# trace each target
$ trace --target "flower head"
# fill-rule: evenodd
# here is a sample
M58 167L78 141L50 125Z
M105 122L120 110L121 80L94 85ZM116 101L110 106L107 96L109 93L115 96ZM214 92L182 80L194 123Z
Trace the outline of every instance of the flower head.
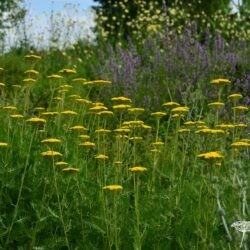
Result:
M103 189L106 190L113 191L117 190L121 190L124 188L120 185L106 185L108 186L104 186Z
M44 157L49 157L60 156L64 156L59 152L51 150L43 152L40 154Z
M147 171L147 168L140 166L135 166L128 169L132 172L143 172Z

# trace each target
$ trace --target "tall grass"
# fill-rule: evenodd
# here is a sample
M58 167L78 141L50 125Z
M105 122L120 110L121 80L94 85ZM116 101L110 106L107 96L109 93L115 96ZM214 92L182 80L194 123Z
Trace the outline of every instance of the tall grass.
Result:
M150 112L133 104L137 101L122 97L114 98L106 103L105 89L113 89L112 84L108 81L100 80L90 81L81 79L81 75L74 70L67 68L45 77L41 71L36 76L31 70L28 76L36 81L23 81L18 90L13 93L4 90L7 86L1 86L1 129L0 133L1 175L1 247L8 249L22 248L27 249L190 249L236 249L242 237L230 228L230 224L236 220L247 220L249 216L247 189L249 185L249 109L241 104L241 96L226 98L214 95L214 100L207 99L205 105L207 109L200 106L183 107L184 103L170 103L171 99L167 97L161 108ZM42 84L47 85L48 99L47 106L35 107L29 97ZM230 82L219 80L213 84L207 83L216 93L223 92L226 96L230 94ZM38 70L44 59L39 60L32 56L26 58L27 69ZM227 109L230 118L218 116L219 109ZM210 104L216 101L224 102L224 105ZM249 243L246 237L242 244L246 247ZM203 155L212 152L208 159ZM3 79L5 70L1 70Z

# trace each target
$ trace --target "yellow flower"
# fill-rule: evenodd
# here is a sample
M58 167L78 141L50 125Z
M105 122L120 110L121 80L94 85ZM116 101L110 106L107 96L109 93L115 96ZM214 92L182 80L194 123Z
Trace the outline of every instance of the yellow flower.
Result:
M57 74L54 74L47 76L47 78L54 79L60 79L64 77L62 76Z
M188 121L183 123L185 124L183 125L191 126L196 125L196 122L194 121Z
M215 127L217 127L223 129L232 129L236 126L233 124L220 124Z
M236 106L231 109L233 109L237 111L248 111L248 107L244 106Z
M124 188L120 185L107 185L109 186L104 186L103 189L106 190L113 191L117 190L121 190Z
M85 82L87 80L84 78L75 78L71 81L78 82Z
M117 165L121 165L122 163L122 161L115 161L114 164Z
M129 168L130 171L133 172L143 172L147 171L147 168L140 166L137 166Z
M36 82L36 80L32 78L25 78L24 80L23 78L23 82L27 83Z
M188 112L189 110L189 108L185 106L180 106L182 107L178 107L171 109L171 112L179 113Z
M125 110L132 107L130 106L132 105L124 104L118 104L120 105L115 105L111 107L115 110Z
M175 102L166 102L162 104L164 106L173 109L171 108L178 107L181 105L179 103Z
M90 108L89 110L92 111L97 112L106 111L109 109L106 107L101 105L99 106L95 106Z
M66 69L62 69L58 72L61 73L72 74L76 74L77 73L76 70L72 69L70 69L64 68Z
M122 96L118 96L120 97L115 97L111 98L112 101L116 101L127 102L132 103L132 100L129 98Z
M160 118L166 115L166 113L164 112L153 112L155 113L151 113L151 115L156 117L159 118Z
M18 89L23 88L21 87L23 86L19 85L14 84L13 86L12 84L12 87ZM1 87L1 82L0 85Z
M48 111L46 112L42 112L41 115L44 116L54 116L59 114L59 112L55 111Z
M75 172L77 172L81 171L77 168L67 167L69 168L63 168L62 171L65 172L73 172L71 173Z
M74 111L70 110L64 110L66 111L62 111L61 114L70 115L78 115L78 113Z
M184 117L184 115L182 114L175 113L177 114L174 114L170 117L175 118L180 118Z
M62 161L58 161L60 162L56 162L55 165L58 166L67 166L68 164L69 163Z
M4 68L0 67L0 72L5 70L4 69Z
M146 129L152 129L152 127L148 125L142 124L141 128Z
M48 138L43 140L42 139L41 143L59 143L62 141L60 139L54 138Z
M0 142L0 147L8 147L8 143L2 142Z
M246 128L247 126L247 124L241 123L237 124L236 124L233 126L240 128Z
M188 129L182 128L184 129L180 129L179 128L178 133L189 133L190 131L190 129Z
M231 144L232 147L238 147L236 148L240 147L242 148L245 147L250 147L250 143L248 142L240 141L238 141Z
M89 130L85 127L81 125L78 125L71 127L70 130L78 131L82 132L80 131L85 131Z
M211 160L209 159L216 160L221 159L225 157L220 153L222 152L216 151L210 151L212 152L203 153L198 155L199 158L206 160Z
M62 98L57 96L57 97L52 98L57 101L61 101L62 99Z
M6 85L5 84L0 82L0 87L5 87Z
M103 80L95 80L91 81L87 81L83 83L83 85L92 86L102 86L100 87L104 86L112 84L111 83L111 81Z
M28 74L35 74L35 75L39 74L39 72L35 70L31 69L27 70L23 73Z
M120 133L129 133L131 130L127 128L117 128L119 129L115 129L114 131Z
M104 129L99 129L94 131L96 132L94 133L110 133L111 131L112 130Z
M35 107L34 110L37 111L42 111L46 109L43 107Z
M113 115L113 112L111 111L101 111L97 113L97 115L104 116L108 116Z
M130 113L137 114L137 115L142 113L146 110L143 108L138 108L134 107L136 108L128 108L128 112Z
M25 117L23 115L19 114L13 114L9 116L12 118L14 118L19 119Z
M211 84L219 86L230 83L230 80L222 78L217 78L219 79L215 79L210 82Z
M68 97L73 99L77 99L77 98L81 99L81 96L76 94L71 94L73 95L69 95Z
M8 110L17 110L17 107L13 106L6 106L4 107L3 108L3 109Z
M23 56L27 59L32 59L39 60L43 57L33 54L30 54Z
M152 145L155 146L163 146L164 144L164 142L160 141L155 141L157 142L153 142Z
M143 140L143 137L139 136L135 136L133 137L129 137L129 140L134 141L139 141Z
M75 101L79 103L86 104L91 104L93 103L89 100L82 98L76 98Z
M64 156L59 152L51 150L43 152L40 154L44 157L48 157L53 156L51 157L58 156Z
M90 137L91 136L84 134L86 135L79 135L79 139L80 138L84 140L88 140Z
M109 158L107 155L101 154L95 155L95 158L98 159L105 160Z
M32 123L39 123L37 124L42 123L46 123L46 120L41 118L36 117L32 117L34 118L31 118L25 121Z
M201 129L195 132L195 133L200 134L225 134L225 131L221 129L217 129L203 128L205 129Z
M91 147L95 147L95 143L89 141L85 141L87 142L81 143L80 142L79 146Z
M221 102L213 102L208 104L209 107L213 107L220 108L225 106L225 104Z
M235 101L241 99L243 96L240 94L232 94L227 97L227 98L232 100Z

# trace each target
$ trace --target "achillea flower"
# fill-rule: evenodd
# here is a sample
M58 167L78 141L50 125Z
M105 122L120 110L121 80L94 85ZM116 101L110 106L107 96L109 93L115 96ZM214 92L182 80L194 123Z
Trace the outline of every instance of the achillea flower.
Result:
M27 78L23 79L23 82L28 83L32 83L36 82L36 79L30 78Z
M48 111L46 112L42 112L41 115L44 116L54 116L59 114L59 112L55 111Z
M106 185L108 186L104 186L103 189L106 190L113 191L117 190L121 190L124 188L120 185Z
M41 124L47 123L46 122L46 120L41 118L35 117L25 120L30 123Z
M225 134L225 131L221 129L217 129L203 128L205 129L201 129L195 132L197 134Z
M142 123L141 128L146 129L152 129L152 127L148 125L143 124Z
M163 146L165 143L161 141L155 141L157 142L153 142L152 145L155 146Z
M69 69L66 68L62 69L58 72L61 73L72 74L76 74L77 73L76 70L72 69Z
M173 108L172 107L171 112L176 113L184 113L189 111L189 108L185 106L181 106L179 107Z
M94 130L96 131L94 132L99 134L102 133L110 133L111 131L112 130L104 129L103 129Z
M61 114L68 115L78 115L78 113L74 111L70 110L64 110L66 111L62 111Z
M107 155L103 154L97 154L99 155L95 155L95 159L105 160L109 158Z
M60 139L54 138L48 138L43 140L42 139L41 143L59 143L62 141Z
M17 107L13 106L6 106L2 108L5 110L17 110Z
M196 121L196 124L199 125L205 125L205 122L203 121Z
M20 85L15 84L11 86L14 87L12 88L19 89L23 87ZM1 87L1 82L0 85Z
M78 131L83 132L81 131L85 131L89 130L85 127L81 125L78 125L71 127L70 130Z
M129 140L132 141L139 141L143 140L143 137L139 136L135 136L133 137L129 137Z
M136 167L132 167L128 169L132 172L136 172L134 173L139 172L143 172L147 171L147 168L140 166L134 166Z
M110 99L113 101L127 102L132 103L132 100L129 98L122 96L118 96L120 97L114 97Z
M64 168L63 167L62 172L68 172L75 173L81 171L77 168L67 167L69 168Z
M151 115L157 118L160 118L166 115L166 113L164 112L155 112L151 113Z
M208 106L211 107L220 108L225 106L225 104L221 102L211 102L213 103L209 103Z
M233 109L237 111L248 111L248 107L244 106L236 106L231 109Z
M136 120L132 121L125 121L121 124L124 126L128 126L126 127L130 128L143 127L141 126L145 123L143 121L139 120Z
M194 121L187 121L183 123L185 124L184 125L188 126L192 126L198 124Z
M43 107L35 107L34 110L37 111L44 111L46 109Z
M210 82L210 83L214 85L221 86L227 84L231 83L230 82L230 80L222 78L217 78L219 79L215 79Z
M60 79L64 77L62 76L57 74L54 74L47 76L47 78L52 79Z
M84 78L75 78L71 81L76 82L85 82L87 80Z
M176 132L181 133L189 133L190 131L190 129L184 128L182 129L180 129Z
M250 143L248 142L240 141L238 141L231 144L231 146L235 148L243 148L250 147Z
M109 116L113 115L113 112L111 111L106 111L108 110L104 111L101 111L95 114L102 116Z
M132 113L137 115L142 113L146 110L143 108L138 108L134 107L136 108L128 108L128 112L131 113Z
M203 153L198 155L197 157L198 157L205 160L217 160L222 159L225 157L220 153L222 152L216 151L210 151L212 152Z
M91 81L87 81L83 83L83 85L92 86L98 86L102 87L103 86L110 85L111 83L111 81L103 80L95 80Z
M90 136L85 134L83 135L79 135L79 138L83 140L87 140L91 137Z
M116 138L119 139L127 139L130 138L126 135L116 135Z
M119 105L115 105L111 107L115 110L120 110L118 111L129 109L127 108L131 108L131 105L125 104L117 104Z
M91 104L93 104L93 106L104 106L104 103L100 102L95 102Z
M31 69L27 70L23 73L28 74L35 74L35 75L39 74L39 72L35 70Z
M77 98L74 100L78 103L85 104L91 104L93 103L89 100L82 98Z
M89 147L92 148L90 147L95 147L95 143L88 141L78 144L80 146Z
M74 99L75 99L79 98L80 100L81 96L76 94L71 94L73 95L69 95L68 97Z
M39 60L43 58L42 57L34 54L30 54L23 56L27 59Z
M0 87L5 87L6 85L5 84L0 82Z
M154 153L158 153L162 152L158 149L154 148L154 149L149 150Z
M220 124L215 127L217 127L223 129L231 129L235 128L235 125L233 124Z
M177 114L174 114L170 117L175 118L180 118L184 117L184 115L180 113L175 113Z
M44 157L49 157L60 156L64 156L59 152L51 150L43 152L40 154Z
M240 128L245 128L249 125L242 123L238 123L240 124L236 124L233 126Z
M4 142L0 142L0 147L8 147L8 143Z
M115 161L114 164L117 165L121 165L122 163L122 161Z
M107 111L109 109L106 107L101 105L99 106L95 106L90 108L89 110L95 112Z
M19 114L14 114L10 115L10 117L16 119L20 119L24 117L23 115Z
M63 84L65 85L62 85L58 88L63 89L68 89L72 88L72 86L68 84Z
M229 99L233 101L236 101L242 98L243 96L240 94L239 94L235 93L237 94L232 94L227 97Z
M162 104L162 105L171 109L177 107L181 106L180 105L179 103L175 102L166 102Z
M5 70L4 69L4 68L0 67L0 72Z
M131 130L128 128L117 128L119 129L115 129L114 132L121 133L129 133Z
M58 166L65 166L70 165L68 163L63 161L58 161L60 162L56 162L55 165Z

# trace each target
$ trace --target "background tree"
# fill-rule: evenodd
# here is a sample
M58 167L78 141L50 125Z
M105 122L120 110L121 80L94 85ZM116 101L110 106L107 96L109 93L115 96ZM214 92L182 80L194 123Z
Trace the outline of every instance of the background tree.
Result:
M7 29L11 28L19 23L25 17L26 11L24 7L22 7L23 0L1 0L0 3L0 40L2 40L3 39L5 34L6 34L6 29Z
M129 37L135 37L139 36L143 33L154 32L160 28L162 24L167 22L169 26L178 25L187 21L187 19L195 20L199 25L203 25L208 22L216 11L220 10L224 13L229 13L230 10L229 5L231 0L181 0L177 1L165 0L153 0L155 1L139 0L136 1L132 0L93 0L100 5L93 7L96 12L97 17L96 19L98 26L97 28L101 36L112 40L126 39Z

